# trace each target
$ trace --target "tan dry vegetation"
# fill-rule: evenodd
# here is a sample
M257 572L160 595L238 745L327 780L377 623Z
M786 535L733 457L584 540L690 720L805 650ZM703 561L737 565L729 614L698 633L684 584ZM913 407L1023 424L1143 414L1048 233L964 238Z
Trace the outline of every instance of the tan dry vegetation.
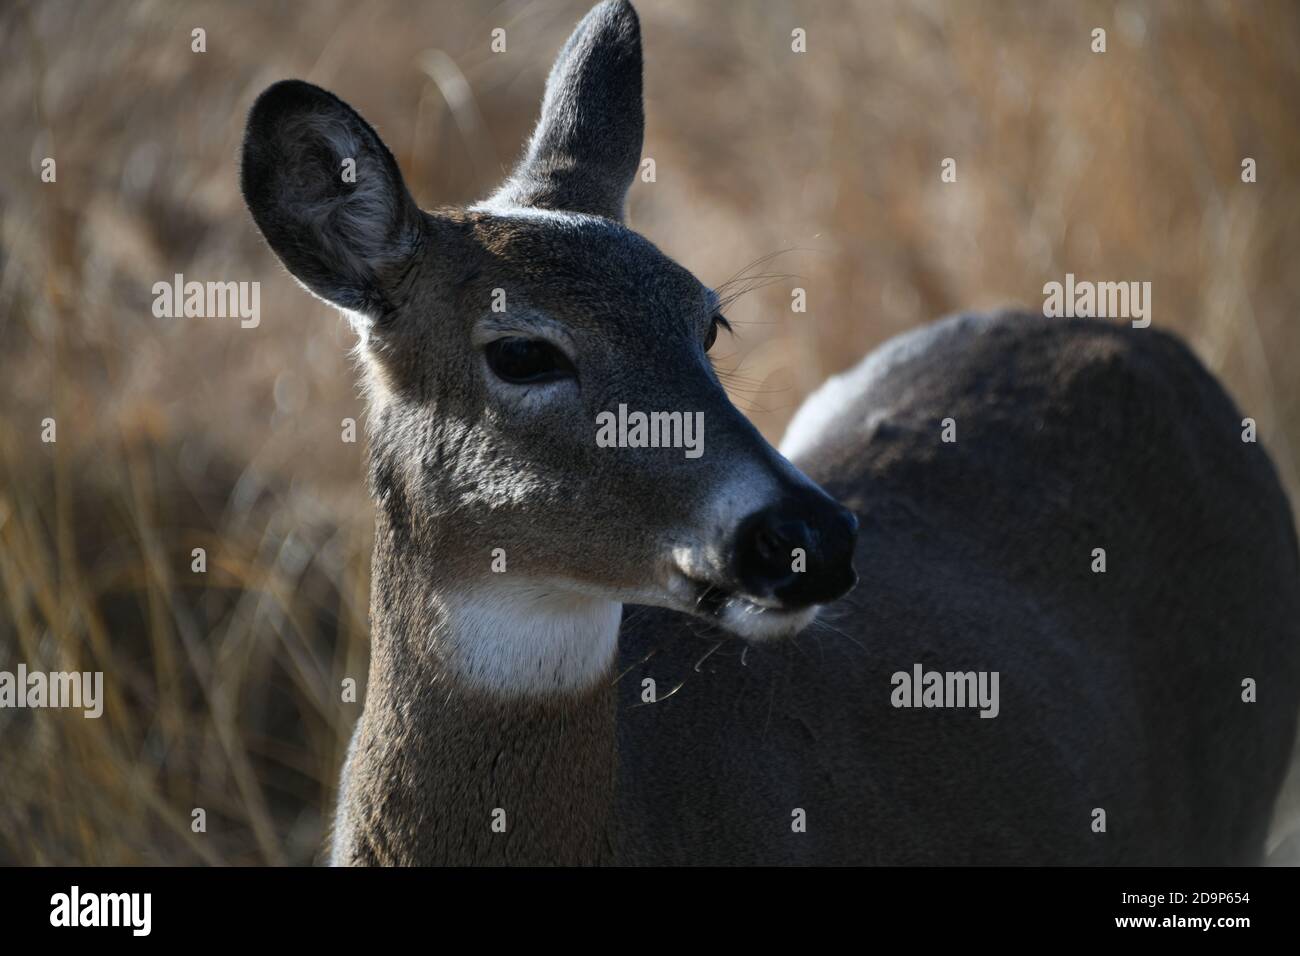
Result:
M99 722L60 712L0 710L0 860L46 863L309 863L319 846L344 741L358 706L339 704L340 680L364 675L369 518L360 446L340 442L340 420L362 417L342 322L291 282L256 234L238 196L235 161L245 112L258 91L279 77L299 76L335 90L368 117L389 141L423 205L477 199L499 179L530 128L549 63L585 2L383 2L223 3L131 2L19 2L0 9L0 462L0 667L104 670L109 702ZM645 155L656 159L657 181L633 186L631 223L712 284L750 267L756 288L731 307L740 337L718 349L738 403L774 438L804 394L890 335L956 309L1041 303L1043 283L1064 277L1152 281L1155 325L1183 332L1258 425L1293 496L1300 490L1300 381L1297 377L1300 225L1300 8L1293 3L642 2L648 125ZM154 319L151 286L179 272L188 278L262 282L261 326L242 330L234 320ZM1089 52L1090 29L1108 29L1108 53ZM193 547L208 549L207 575L189 571ZM57 184L39 182L42 157L57 159ZM489 52L490 29L507 29L508 52ZM207 809L208 833L190 832L191 808ZM807 289L808 313L788 309L793 286ZM1259 182L1239 181L1244 156L1258 160ZM57 419L58 442L40 443L41 419ZM190 30L206 28L208 53L191 53ZM807 29L808 53L790 52L792 28ZM944 157L957 159L958 183L939 182Z

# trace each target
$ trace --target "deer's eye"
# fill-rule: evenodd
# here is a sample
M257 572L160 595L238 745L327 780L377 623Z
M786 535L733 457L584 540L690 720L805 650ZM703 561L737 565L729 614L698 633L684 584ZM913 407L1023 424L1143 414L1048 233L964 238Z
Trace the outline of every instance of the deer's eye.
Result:
M517 384L538 384L575 376L576 372L566 355L553 345L541 340L515 337L494 340L486 345L485 352L488 364L493 373L506 382Z
M729 332L731 327L727 320L721 314L717 314L713 318L704 342L704 349L706 353L711 350L716 341L718 333L719 327L726 328Z

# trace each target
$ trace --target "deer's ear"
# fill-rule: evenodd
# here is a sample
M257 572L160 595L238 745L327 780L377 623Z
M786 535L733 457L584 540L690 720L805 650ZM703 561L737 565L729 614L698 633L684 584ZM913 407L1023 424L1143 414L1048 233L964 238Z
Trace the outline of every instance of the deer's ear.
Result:
M346 310L379 322L393 309L392 288L422 244L423 215L407 191L395 160L371 126L338 97L310 84L293 80L276 83L261 94L249 113L242 150L241 187L247 206L268 243L291 273L316 295Z
M522 162L491 202L596 214L621 221L625 196L638 167L643 138L642 57L638 16L627 0L607 0L588 13L575 30L560 53L548 79L540 120Z

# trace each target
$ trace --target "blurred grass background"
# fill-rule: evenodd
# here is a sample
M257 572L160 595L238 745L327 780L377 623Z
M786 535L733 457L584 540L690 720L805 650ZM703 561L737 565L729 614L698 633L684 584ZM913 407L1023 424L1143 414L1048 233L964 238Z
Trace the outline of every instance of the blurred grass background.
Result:
M0 669L103 670L108 704L100 721L61 711L0 710L0 861L30 863L310 863L318 852L348 731L361 705L339 703L343 677L365 684L370 505L363 487L362 445L341 442L341 419L362 417L344 323L291 282L257 235L237 192L236 156L246 109L269 82L294 75L328 87L356 106L388 140L422 205L470 202L497 184L532 126L551 59L588 4L574 0L246 3L21 1L0 11ZM1292 2L679 2L640 0L646 55L647 156L656 159L657 182L633 185L630 222L711 285L749 269L754 290L731 306L739 336L718 350L738 402L773 439L805 394L887 337L952 310L1042 302L1042 284L1065 277L1153 282L1153 323L1182 332L1258 426L1294 499L1299 488L1300 128L1300 6ZM261 321L154 318L151 286L178 273L195 280L261 281ZM792 287L807 289L808 313L790 312ZM1241 183L1242 158L1258 161L1258 183ZM1107 29L1107 53L1090 52L1092 28ZM207 549L207 574L189 570L194 547ZM807 54L790 52L793 28L807 30ZM40 442L43 418L57 419L57 443ZM958 182L940 182L940 162L956 159ZM57 183L39 180L45 156L57 160ZM190 52L193 28L206 29L207 53ZM490 52L493 28L506 29L507 52ZM190 831L194 807L206 809L207 833Z

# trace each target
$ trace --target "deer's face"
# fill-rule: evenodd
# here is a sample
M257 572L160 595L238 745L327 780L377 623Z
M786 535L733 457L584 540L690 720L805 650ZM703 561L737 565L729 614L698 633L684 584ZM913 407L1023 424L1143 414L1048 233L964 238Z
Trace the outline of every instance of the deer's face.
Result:
M547 592L566 591L603 600L663 605L707 617L746 637L790 634L810 621L815 605L838 597L851 586L855 520L769 446L728 400L706 354L726 325L713 291L622 223L623 196L637 168L641 144L640 52L635 16L626 4L607 4L592 13L569 41L550 79L541 120L521 167L492 199L467 211L421 212L408 195L395 162L372 129L341 101L307 83L281 82L263 94L250 115L243 165L244 192L258 225L287 266L312 292L349 312L360 331L369 398L373 487L381 507L443 578L472 584L498 574Z

